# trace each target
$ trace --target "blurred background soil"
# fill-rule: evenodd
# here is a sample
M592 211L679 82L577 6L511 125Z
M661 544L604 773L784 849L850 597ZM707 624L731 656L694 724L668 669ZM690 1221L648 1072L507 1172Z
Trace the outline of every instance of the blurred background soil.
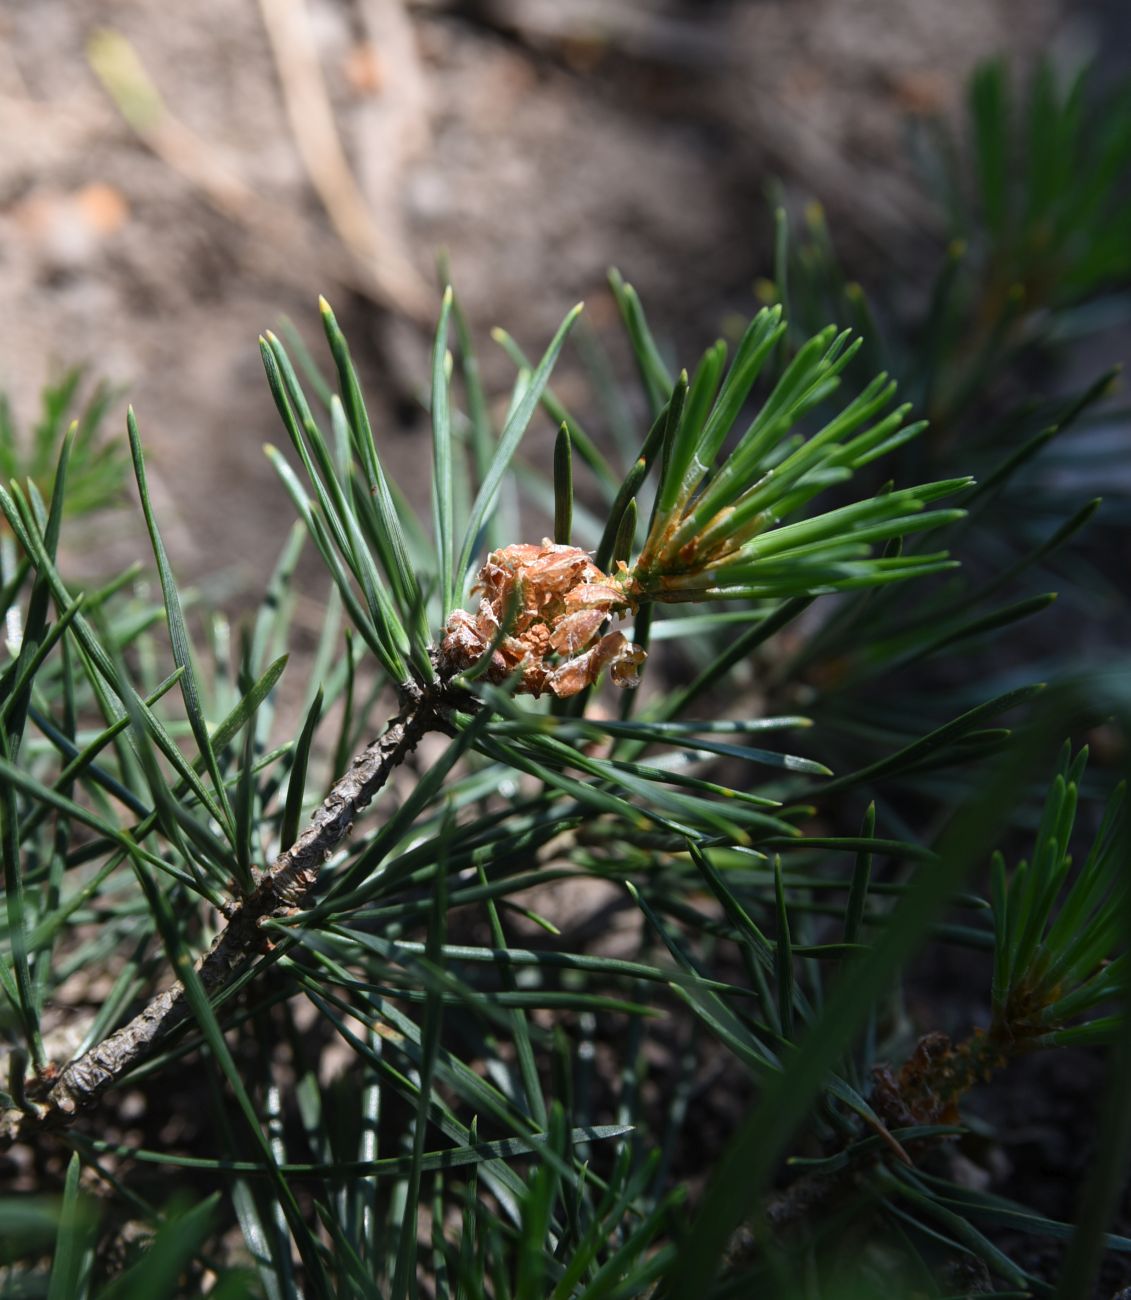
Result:
M658 335L689 350L710 341L729 311L751 311L753 279L770 265L767 183L778 177L792 200L820 199L847 262L861 276L902 277L915 292L917 251L939 235L904 148L907 115L955 112L972 65L1002 51L1024 65L1040 50L1075 61L1118 40L1126 6L1049 0L635 0L619 4L541 0L200 0L177 10L157 0L0 0L0 383L26 426L50 364L89 363L93 374L122 384L138 413L165 535L178 573L233 609L258 594L293 516L261 448L283 437L262 376L255 337L288 314L312 344L318 341L317 294L331 298L363 371L384 456L421 505L427 500L426 426L419 400L438 295L434 259L442 246L482 351L490 391L504 395L513 371L487 332L502 323L529 353L539 351L572 302L584 297L598 330L614 312L604 275L614 263L638 287ZM71 562L75 571L99 571L146 554L139 521L124 512L107 518ZM124 398L111 413L117 437ZM569 394L569 364L557 384Z

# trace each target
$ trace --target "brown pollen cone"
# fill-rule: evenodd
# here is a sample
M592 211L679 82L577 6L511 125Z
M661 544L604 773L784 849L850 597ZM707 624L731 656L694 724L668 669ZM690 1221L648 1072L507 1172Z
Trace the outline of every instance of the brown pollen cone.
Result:
M446 675L472 668L494 644L486 676L499 683L521 668L519 692L538 696L548 690L559 698L571 697L593 683L607 666L616 686L632 688L638 684L638 670L647 655L620 632L599 633L606 620L634 610L636 604L616 579L602 572L583 550L544 539L541 545L519 543L490 553L472 590L481 596L476 614L457 609L449 616L439 650L439 668Z

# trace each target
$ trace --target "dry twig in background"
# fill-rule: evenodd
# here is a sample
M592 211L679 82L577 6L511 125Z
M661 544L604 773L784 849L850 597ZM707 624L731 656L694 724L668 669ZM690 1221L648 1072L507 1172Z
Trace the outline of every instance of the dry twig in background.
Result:
M400 253L390 249L374 229L371 243L362 236L363 219L353 212L348 227L342 224L340 203L321 189L322 171L312 177L344 248L298 217L265 203L215 146L201 138L171 112L131 43L119 33L103 29L92 38L87 51L91 66L128 125L155 155L186 180L218 211L253 234L256 255L267 258L273 271L307 287L324 274L339 284L415 321L427 318L427 301L423 283ZM309 88L310 69L299 71L300 92L293 91L280 63L280 73L293 124L319 96ZM311 169L306 149L326 148L325 123L296 134L296 143L309 173ZM330 130L335 147L341 152L331 115ZM297 92L304 108L291 108ZM353 186L358 203L365 204Z

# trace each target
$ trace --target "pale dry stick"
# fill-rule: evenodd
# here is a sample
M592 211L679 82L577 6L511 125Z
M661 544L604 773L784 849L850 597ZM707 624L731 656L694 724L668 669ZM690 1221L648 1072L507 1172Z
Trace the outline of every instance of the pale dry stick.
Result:
M378 276L375 258L360 259L354 251L276 205L268 204L209 142L202 139L171 112L130 42L119 33L104 28L93 36L87 49L90 65L127 124L154 155L193 186L213 208L254 235L253 255L267 260L273 272L307 288L313 276L326 275L345 288L361 294L399 314L421 322L428 318L418 294L402 295L388 277Z
M429 321L433 310L433 293L401 249L379 227L357 183L338 132L336 119L322 72L305 0L259 0L261 14L273 53L295 146L308 176L342 242L369 271L375 283L408 314Z
M378 228L407 248L403 202L406 172L410 165L433 154L432 87L422 60L416 23L411 19L405 0L353 0L358 33L355 68L357 76L368 78L367 91L351 107L348 139L354 143L349 155L356 181ZM340 129L345 136L347 121L339 116Z
M402 688L408 702L379 739L370 744L336 783L295 842L261 875L253 891L232 909L229 919L206 954L195 965L205 993L212 996L224 987L251 956L263 949L265 939L262 923L302 905L313 889L324 861L351 830L356 818L428 731L451 731L445 715L452 702L447 683L440 679L422 689L414 684ZM155 1044L192 1014L181 981L155 996L134 1019L63 1069L43 1096L31 1098L23 1109L15 1107L0 1113L0 1150L41 1130L63 1128L89 1107Z
M618 6L603 0L572 0L567 6L558 0L490 0L478 17L480 21L516 36L533 49L611 50L627 57L680 68L706 68L716 72L722 66L735 63L737 55L733 45L697 18L678 19L666 16L663 5L649 2ZM420 8L434 8L432 4L420 5L420 0L409 0Z

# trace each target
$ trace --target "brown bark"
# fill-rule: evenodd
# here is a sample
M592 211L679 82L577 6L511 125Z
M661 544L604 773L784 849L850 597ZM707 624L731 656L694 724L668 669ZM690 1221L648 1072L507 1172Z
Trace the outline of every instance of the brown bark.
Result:
M440 681L426 688L407 687L408 702L379 739L372 742L335 784L303 832L259 878L254 889L232 911L227 923L195 967L207 994L217 993L264 944L263 922L302 905L313 888L324 861L349 832L355 820L428 730L449 730L444 715L446 686ZM191 1015L183 984L179 981L154 997L134 1019L64 1068L44 1094L30 1102L30 1110L12 1109L0 1114L0 1150L40 1129L63 1127L91 1105L165 1035Z

